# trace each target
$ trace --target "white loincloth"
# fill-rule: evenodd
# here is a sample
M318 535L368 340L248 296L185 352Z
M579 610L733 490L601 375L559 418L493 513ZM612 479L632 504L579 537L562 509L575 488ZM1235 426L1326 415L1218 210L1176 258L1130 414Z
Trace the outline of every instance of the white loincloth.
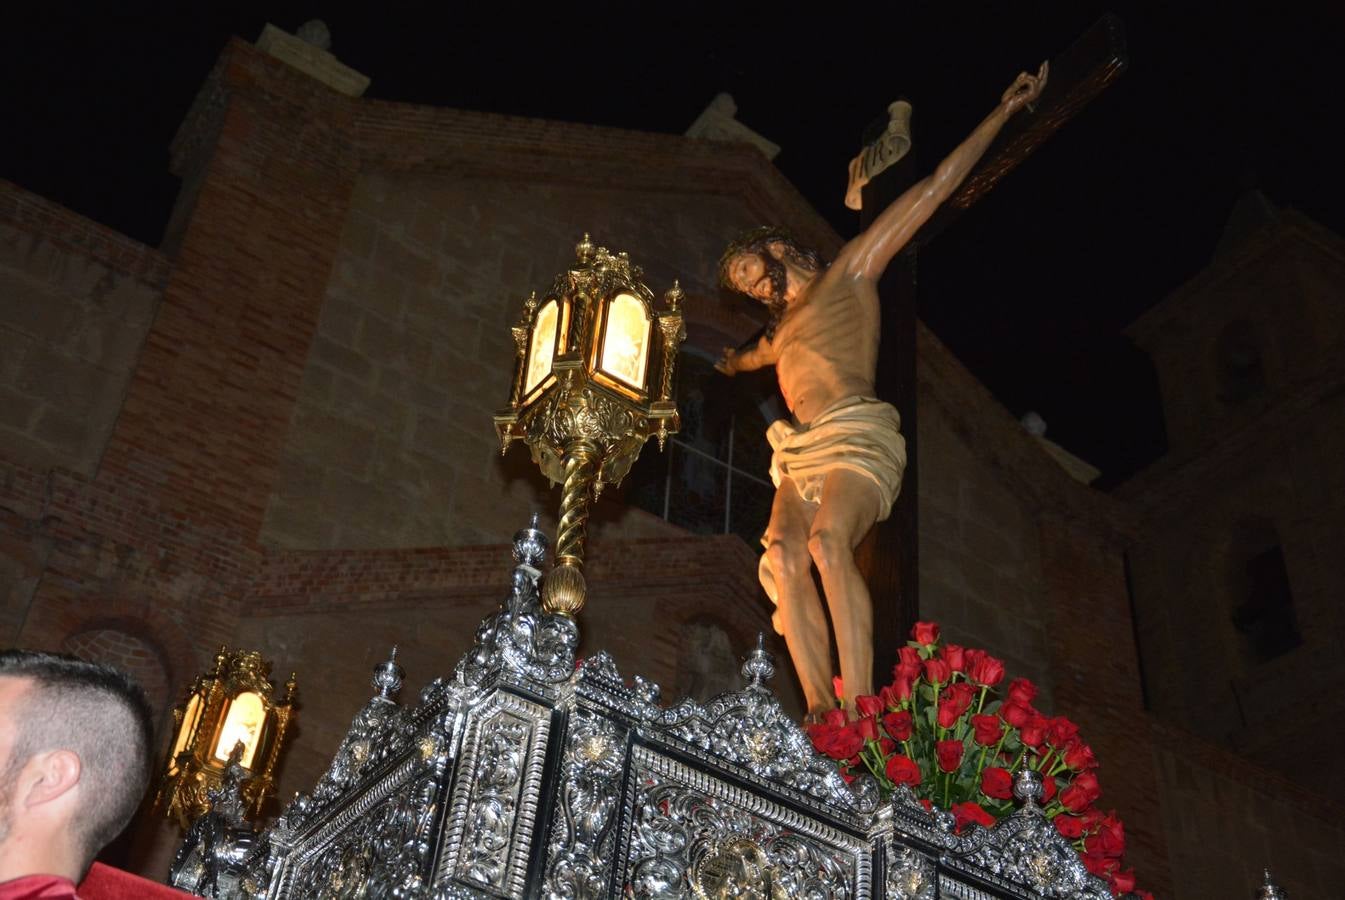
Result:
M806 427L799 427L786 420L777 420L768 428L767 437L773 449L770 471L772 481L778 489L783 478L788 477L804 501L819 502L826 476L837 469L855 472L872 480L880 491L881 513L877 521L886 520L898 494L906 462L905 443L900 431L900 416L890 404L868 397L852 396L833 404ZM759 577L763 588L772 601L778 605L778 592L767 554L762 555L759 566ZM771 618L776 631L782 633L777 614Z

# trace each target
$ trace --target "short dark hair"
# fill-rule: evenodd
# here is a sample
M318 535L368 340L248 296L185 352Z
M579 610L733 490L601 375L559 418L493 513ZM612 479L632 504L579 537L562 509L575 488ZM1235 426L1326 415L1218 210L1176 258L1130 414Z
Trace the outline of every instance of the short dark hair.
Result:
M15 737L7 778L37 753L66 748L80 756L82 796L87 798L80 817L73 825L82 837L88 861L117 836L132 818L146 791L152 763L153 731L151 711L143 691L129 676L114 668L63 654L12 649L0 651L0 677L30 678L32 684L14 717Z
M820 272L827 265L818 252L802 244L787 229L771 226L761 226L742 233L727 246L719 261L718 276L720 285L734 291L740 291L732 282L729 267L734 258L745 253L757 254L768 253L770 244L779 243L784 244L786 257L799 266Z

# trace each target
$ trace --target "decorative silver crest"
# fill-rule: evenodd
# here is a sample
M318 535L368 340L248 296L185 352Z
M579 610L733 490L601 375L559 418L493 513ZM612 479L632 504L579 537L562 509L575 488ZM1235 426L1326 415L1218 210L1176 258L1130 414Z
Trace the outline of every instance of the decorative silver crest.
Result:
M534 523L516 534L510 594L478 630L476 644L448 679L432 680L411 709L396 702L405 675L394 653L374 670L374 695L357 715L312 794L298 796L261 835L229 820L227 798L192 831L174 863L172 883L209 897L284 900L302 897L491 898L786 898L1020 900L1047 898L1108 899L1106 884L1090 875L1041 809L1040 774L1026 770L1015 773L1015 793L1023 807L990 830L974 826L959 836L949 813L924 808L904 786L882 807L872 778L845 784L832 761L819 756L767 687L775 667L760 638L742 666L745 685L702 704L685 701L663 708L658 685L637 677L627 685L610 656L600 652L576 664L577 630L572 620L542 612L536 593L548 543ZM1264 900L1284 897L1267 877Z

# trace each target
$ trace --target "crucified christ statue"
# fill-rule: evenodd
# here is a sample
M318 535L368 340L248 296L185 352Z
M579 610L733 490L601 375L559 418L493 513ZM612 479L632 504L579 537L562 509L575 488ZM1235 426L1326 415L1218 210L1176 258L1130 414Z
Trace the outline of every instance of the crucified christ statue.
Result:
M888 516L899 490L906 459L897 410L874 397L880 310L876 284L887 266L969 173L1007 121L1039 96L1048 76L1045 62L1036 75L1020 74L1003 95L1000 103L934 171L895 200L865 231L847 243L830 265L777 229L760 228L731 243L720 261L719 277L726 286L768 305L772 320L756 346L740 352L728 347L716 368L728 375L774 365L781 391L793 419L774 422L766 433L773 450L770 473L776 488L759 572L763 587L777 607L772 624L785 638L806 697L810 719L834 707L828 621L810 572L815 564L823 586L839 658L845 706L853 709L854 697L872 693L872 602L853 553L871 527Z

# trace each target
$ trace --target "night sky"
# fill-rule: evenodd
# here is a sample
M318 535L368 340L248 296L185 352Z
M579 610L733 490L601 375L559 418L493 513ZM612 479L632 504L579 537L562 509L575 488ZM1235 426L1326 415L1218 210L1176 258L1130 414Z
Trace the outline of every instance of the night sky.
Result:
M366 4L356 13L339 4L30 4L26 13L8 11L0 40L5 131L0 142L0 176L151 245L159 243L178 185L168 171L168 143L228 37L255 40L267 20L291 32L313 16L329 23L337 57L373 79L369 97L681 134L718 91L733 94L741 121L783 147L777 166L845 237L857 232L858 216L842 207L846 167L866 126L900 95L914 102L914 138L922 167L931 167L989 111L1015 74L1059 53L1109 9L1125 22L1130 69L921 254L921 317L1016 416L1034 408L1047 420L1049 437L1104 470L1103 485L1115 484L1164 452L1161 408L1152 370L1120 329L1208 264L1234 201L1249 186L1341 233L1345 228L1337 121L1345 107L1345 16L1282 2L1256 12L1207 3L1078 3L949 3L815 4L787 15L762 4L727 12L708 4L553 4L542 14L508 4Z

